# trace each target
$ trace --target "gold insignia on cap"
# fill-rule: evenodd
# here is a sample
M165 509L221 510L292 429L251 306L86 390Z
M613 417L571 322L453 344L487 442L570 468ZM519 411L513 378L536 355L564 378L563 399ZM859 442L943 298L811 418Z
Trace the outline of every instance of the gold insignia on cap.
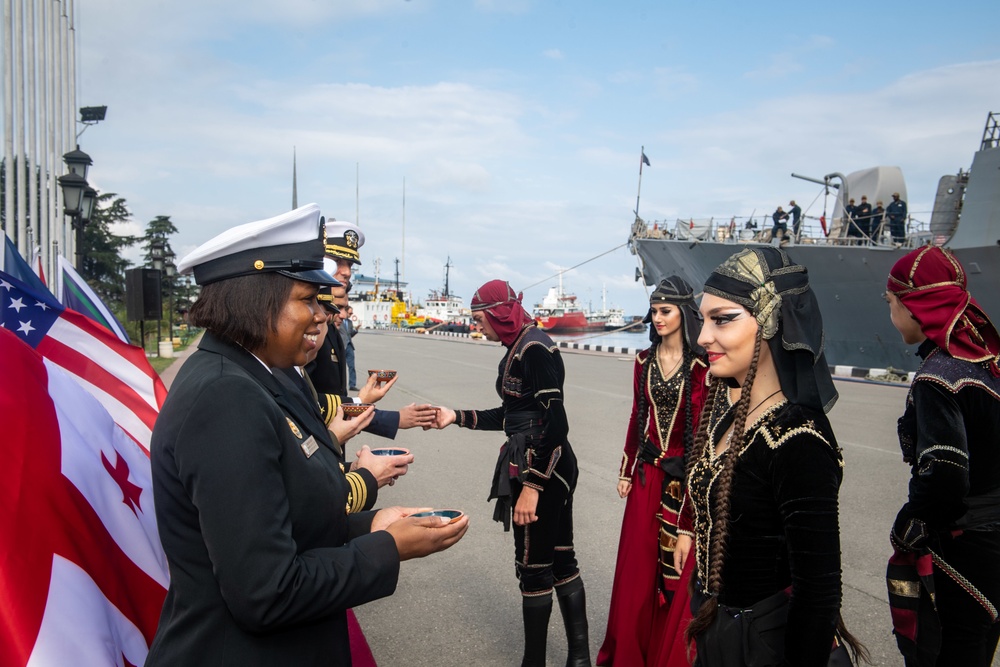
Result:
M348 247L353 250L357 250L359 246L359 237L357 233L352 230L348 230L345 234L345 242Z
M288 417L285 418L294 436L298 439L302 439L303 436L297 425Z
M254 267L256 270L260 270L264 268L264 263L263 261L258 259L254 263Z

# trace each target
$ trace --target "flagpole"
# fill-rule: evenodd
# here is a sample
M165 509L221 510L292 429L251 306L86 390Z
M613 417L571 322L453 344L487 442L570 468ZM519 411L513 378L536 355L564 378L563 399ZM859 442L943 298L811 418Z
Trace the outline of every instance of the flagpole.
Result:
M642 146L641 149L639 165L639 178L637 196L637 201L635 211L634 210L637 220L639 217L639 205L641 190L641 185L642 171L644 159L644 146Z

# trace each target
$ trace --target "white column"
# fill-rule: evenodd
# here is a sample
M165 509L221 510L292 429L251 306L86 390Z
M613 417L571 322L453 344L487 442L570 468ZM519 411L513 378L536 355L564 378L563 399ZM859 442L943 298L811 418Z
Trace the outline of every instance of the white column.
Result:
M37 85L36 87L37 73L36 63L38 50L36 39L36 0L25 0L28 4L27 13L26 48L27 60L27 140L26 163L29 181L28 186L28 205L29 247L26 253L30 259L34 252L34 246L39 243L40 228L38 214L38 178L36 174L38 160ZM37 271L37 266L32 266Z
M38 104L39 116L37 125L38 135L38 161L41 192L39 198L39 214L37 228L38 242L41 248L42 264L48 276L54 275L51 269L51 255L49 244L51 225L51 214L49 188L49 137L48 133L49 67L47 52L48 41L47 26L48 0L34 0L38 10L37 50L39 55L38 72Z
M25 88L24 65L24 33L23 0L14 0L13 24L14 74L13 82L14 90L15 136L16 190L16 237L12 236L22 256L30 258L30 253L27 249L26 218L27 185L25 179L25 103L24 94Z
M13 110L11 104L13 97L13 67L12 22L13 0L4 0L3 7L4 61L3 81L4 89L3 93L4 107L3 111L4 119L4 162L6 171L4 192L5 198L4 212L5 228L11 235L15 234L14 217L14 190L13 183L14 177Z
M63 77L66 71L66 63L65 59L66 45L63 35L66 18L63 14L63 6L61 0L54 0L52 19L52 47L55 52L52 86L55 93L52 104L52 124L55 140L52 146L55 177L62 175L65 170L62 165L62 155L66 153L64 140L66 125L62 120L65 113L66 97L64 93ZM56 182L56 199L58 207L56 211L56 241L59 245L59 251L64 257L70 250L69 245L66 241L66 218L63 214L63 203L62 192Z

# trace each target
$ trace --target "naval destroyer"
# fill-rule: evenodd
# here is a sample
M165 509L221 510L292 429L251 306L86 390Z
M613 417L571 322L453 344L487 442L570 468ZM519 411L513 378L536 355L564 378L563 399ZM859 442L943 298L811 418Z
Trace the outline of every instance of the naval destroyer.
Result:
M661 278L675 273L699 288L712 270L740 248L766 243L781 244L795 262L806 266L824 318L826 360L833 366L915 371L919 363L914 347L905 345L891 323L883 296L887 276L895 261L914 248L930 242L951 249L966 269L969 289L991 319L1000 318L1000 113L991 112L970 169L940 178L929 225L909 219L904 243L893 242L887 225L877 226L871 235L860 238L849 234L850 218L844 215L844 203L865 193L873 204L878 200L889 202L894 191L906 199L905 185L898 167L877 167L847 174L832 173L814 181L835 192L836 199L828 233L825 216L820 230L813 224L804 225L798 239L769 239L770 218L765 218L764 229L753 229L752 217L745 223L734 218L722 221L677 220L673 226L650 225L636 214L629 241L630 250L639 257L639 273L646 285L656 285Z

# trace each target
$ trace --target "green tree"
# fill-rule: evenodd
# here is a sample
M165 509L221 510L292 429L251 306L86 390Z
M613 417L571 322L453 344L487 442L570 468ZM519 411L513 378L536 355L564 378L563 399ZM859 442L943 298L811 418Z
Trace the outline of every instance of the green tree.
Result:
M77 269L103 301L115 312L123 311L125 302L125 272L132 263L121 256L121 252L139 241L139 237L127 235L118 235L112 232L112 226L130 221L131 217L124 198L118 196L114 193L99 193L89 224L83 230L83 266Z
M162 243L166 257L172 257L173 253L169 242L169 238L172 234L176 234L178 230L170 219L169 215L158 215L147 224L143 240L143 245L145 252L144 259L147 265L152 265L152 246L157 243Z

